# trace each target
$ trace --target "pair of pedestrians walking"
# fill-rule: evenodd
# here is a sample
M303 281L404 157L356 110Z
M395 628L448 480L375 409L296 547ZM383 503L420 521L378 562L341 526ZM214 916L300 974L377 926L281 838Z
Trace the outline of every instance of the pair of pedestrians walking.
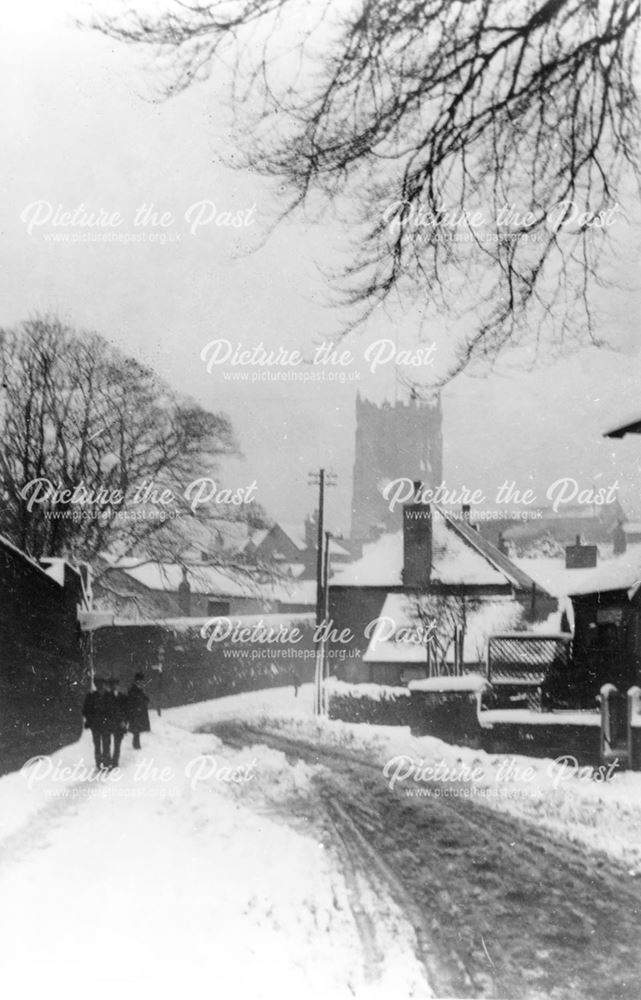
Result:
M87 694L83 706L83 714L85 721L85 728L91 729L94 747L96 768L114 768L119 766L121 744L128 729L133 733L133 747L140 750L140 733L150 731L148 708L149 700L142 687L143 674L137 673L127 695L120 690L118 678L95 678L95 689Z

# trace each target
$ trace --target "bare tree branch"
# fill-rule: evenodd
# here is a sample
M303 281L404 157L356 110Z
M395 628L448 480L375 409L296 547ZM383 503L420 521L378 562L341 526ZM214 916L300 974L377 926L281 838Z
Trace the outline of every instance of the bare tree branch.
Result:
M238 453L231 426L225 415L207 412L189 400L179 399L152 371L120 353L96 334L78 334L51 317L29 321L17 330L0 330L0 426L4 443L0 456L0 481L4 500L0 512L0 530L32 557L65 555L78 559L91 559L107 547L123 556L133 553L155 558L174 558L190 544L212 545L213 527L226 520L261 523L262 513L255 503L251 509L238 505L231 515L215 503L192 507L184 493L193 480L216 475L220 458ZM147 483L156 495L145 500L138 490ZM159 500L165 490L168 503ZM28 487L40 479L43 485Z
M623 182L638 180L638 103L634 61L641 0L358 0L348 5L335 0L211 0L207 3L175 3L161 16L128 13L96 19L92 26L116 39L151 47L165 95L174 94L205 78L222 58L231 58L230 86L239 119L238 138L245 166L286 183L289 210L331 202L355 234L350 265L338 275L339 302L355 310L347 328L360 323L394 293L404 302L421 299L434 316L467 317L469 332L458 344L450 377L470 365L486 370L506 348L526 344L554 353L605 340L595 321L594 291L604 274L602 263Z

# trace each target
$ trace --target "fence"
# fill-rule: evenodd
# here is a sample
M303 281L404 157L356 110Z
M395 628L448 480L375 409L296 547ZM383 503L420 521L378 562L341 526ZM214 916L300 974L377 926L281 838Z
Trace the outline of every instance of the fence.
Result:
M487 679L492 683L497 707L502 708L514 707L517 703L536 711L551 707L567 707L571 697L572 687L571 658L571 635L564 633L549 634L529 633L505 633L491 636L488 641L487 662Z

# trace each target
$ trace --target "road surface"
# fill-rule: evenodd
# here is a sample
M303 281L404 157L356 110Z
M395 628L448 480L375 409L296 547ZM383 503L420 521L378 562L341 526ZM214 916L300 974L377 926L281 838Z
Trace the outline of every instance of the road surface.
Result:
M374 894L382 885L394 897L415 930L415 949L437 996L526 998L530 1000L614 1000L641 997L641 881L600 853L575 846L538 828L468 798L444 795L408 798L403 789L390 790L379 766L353 752L320 747L266 726L226 720L206 728L232 747L262 743L285 753L291 762L298 760L323 767L312 780L316 796L304 815L291 815L289 821L321 828L328 841L337 849L353 883L355 907L360 910L357 877L369 883ZM377 957L375 918L359 922L363 946L363 959L375 976Z
M457 795L458 787L434 783L422 789L431 794L412 798L401 784L392 791L368 742L370 728L329 723L319 728L290 693L268 692L280 716L248 711L252 695L174 710L155 722L140 755L126 742L115 782L97 782L91 772L72 769L92 760L89 734L50 759L52 765L70 768L40 780L33 769L0 778L0 979L7 996L112 999L116 995L159 1000L209 993L241 1000L400 1000L455 997L522 1000L637 1000L641 994L641 881L610 853L573 842L535 822ZM217 763L201 780L194 760ZM589 804L584 825L597 815ZM619 834L628 813L620 812ZM229 779L244 772L249 780Z

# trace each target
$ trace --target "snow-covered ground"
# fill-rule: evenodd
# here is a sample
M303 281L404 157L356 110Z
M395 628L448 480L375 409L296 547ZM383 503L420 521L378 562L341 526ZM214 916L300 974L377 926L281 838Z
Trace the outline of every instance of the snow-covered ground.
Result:
M365 755L383 769L387 762L398 756L410 757L412 761L442 762L452 771L465 765L479 769L483 774L472 782L476 799L491 808L508 812L544 826L573 841L604 852L641 876L641 772L575 767L570 757L567 762L512 755L500 755L451 745L432 737L412 737L408 728L345 723L311 717L306 700L295 703L288 689L276 689L233 697L172 710L171 717L176 724L197 728L215 718L243 717L306 739L320 746L334 746ZM407 780L403 783L408 789L426 782ZM465 794L470 783L459 782Z
M311 686L304 686L296 699L291 688L267 690L171 710L156 718L140 752L134 752L127 737L120 770L104 781L93 778L90 734L44 761L0 779L0 905L1 979L6 997L65 996L174 998L204 991L233 998L398 998L431 996L423 968L417 958L412 926L393 900L362 885L359 906L374 919L381 958L377 978L368 977L361 960L363 945L350 882L330 838L321 838L309 812L314 807L309 785L320 767L261 745L233 749L211 734L195 732L200 726L240 719L273 732L364 757L380 768L382 784L397 774L396 791L429 784L402 777L408 761L448 768L450 793L457 794L456 768L474 770L473 795L488 808L511 813L624 862L631 872L641 871L641 774L617 774L602 782L547 761L502 757L450 746L430 737L412 738L408 730L316 720L311 713Z
M408 728L361 725L311 718L304 714L283 712L276 692L262 692L260 696L239 696L248 700L243 712L324 746L338 746L365 755L383 768L392 758L403 757L426 764L442 762L451 774L465 765L476 770L474 781L458 781L462 798L472 789L475 798L489 808L501 810L533 822L575 842L604 852L641 877L641 772L575 767L570 757L564 764L547 759L509 755L488 754L483 751L451 745L432 737L412 737ZM412 794L411 789L428 785L424 781L408 778L401 784ZM204 703L194 721L198 724L205 720L209 710ZM233 714L238 709L221 703L216 712ZM177 709L186 723L192 709Z
M241 711L249 717L288 703L287 714L311 715L311 690L308 686L295 701L291 689L218 701L168 712L156 720L141 752L134 753L128 737L119 768L108 781L91 778L92 747L89 734L45 761L0 779L0 940L3 946L0 979L6 997L174 998L204 993L234 998L326 998L430 996L400 913L388 928L389 958L377 983L366 982L359 959L360 947L343 878L334 857L315 837L287 826L278 817L305 793L313 770L301 762L291 765L282 753L263 747L237 751L226 749L215 736L190 732L201 722Z

